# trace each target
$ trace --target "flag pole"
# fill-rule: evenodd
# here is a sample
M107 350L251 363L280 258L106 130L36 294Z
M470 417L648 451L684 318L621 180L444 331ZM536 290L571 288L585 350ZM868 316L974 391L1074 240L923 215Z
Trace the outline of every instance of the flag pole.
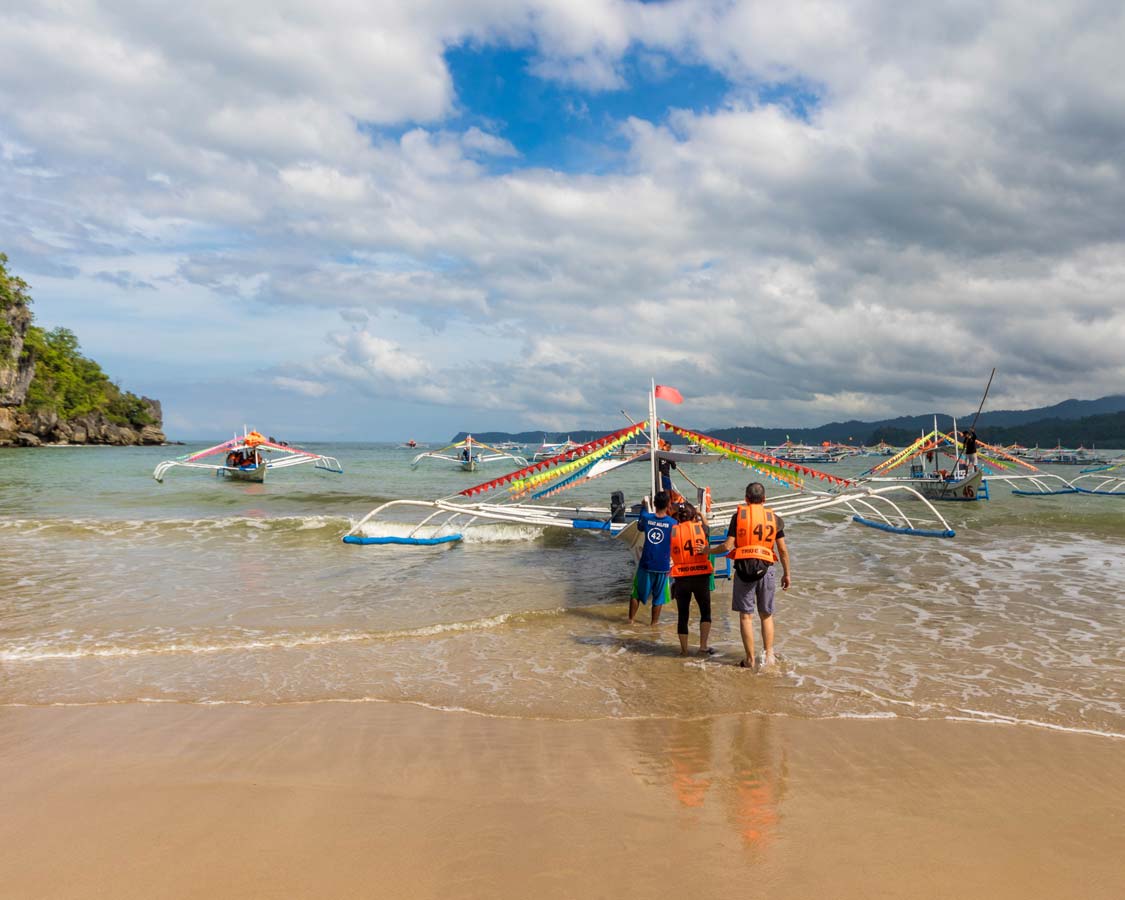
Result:
M655 384L652 378L650 394L650 463L652 492L650 497L654 498L659 489L658 478L658 468L657 455L658 449Z

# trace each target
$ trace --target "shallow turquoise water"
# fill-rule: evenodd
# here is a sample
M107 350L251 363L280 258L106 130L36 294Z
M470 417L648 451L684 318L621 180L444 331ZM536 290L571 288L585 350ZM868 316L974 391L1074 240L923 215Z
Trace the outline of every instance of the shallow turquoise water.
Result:
M433 548L353 547L339 539L364 513L388 498L445 496L503 470L471 474L437 463L410 470L412 451L384 445L326 444L307 448L339 457L346 474L330 475L304 467L275 472L265 485L232 484L199 471L172 471L161 486L150 478L156 462L195 447L0 449L0 702L25 704L148 701L269 703L328 700L399 700L501 715L583 718L614 716L692 716L756 710L798 716L968 717L1121 734L1125 631L1125 500L1093 497L1016 498L997 485L990 503L942 505L959 536L943 541L885 535L850 523L843 514L824 513L789 524L795 588L781 598L777 619L780 666L772 673L752 676L738 669L737 625L729 613L729 587L720 581L715 600L715 660L679 659L673 609L658 628L623 623L632 560L622 543L591 534L496 525L471 529L464 545ZM639 496L646 474L637 466L584 486L575 498L605 506L611 489ZM744 469L722 463L692 468L693 479L713 486L717 496L736 496L748 478ZM847 476L873 462L862 459L830 468Z

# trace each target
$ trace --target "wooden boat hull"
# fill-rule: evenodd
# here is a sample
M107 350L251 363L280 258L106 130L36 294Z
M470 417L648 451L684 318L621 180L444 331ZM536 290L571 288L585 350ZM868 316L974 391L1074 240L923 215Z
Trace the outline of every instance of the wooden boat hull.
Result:
M235 481L254 483L263 483L265 479L267 468L265 465L259 465L254 468L240 469L224 469L220 470L221 474Z
M928 476L891 477L873 478L872 482L884 484L888 483L908 485L925 499L931 501L952 501L969 502L989 499L988 489L982 471L978 470L970 475L959 479Z
M982 487L983 473L979 470L962 479L920 478L906 479L922 496L931 501L974 501L987 499L987 490Z
M460 466L461 470L467 472L476 472L478 464L476 460L461 461Z

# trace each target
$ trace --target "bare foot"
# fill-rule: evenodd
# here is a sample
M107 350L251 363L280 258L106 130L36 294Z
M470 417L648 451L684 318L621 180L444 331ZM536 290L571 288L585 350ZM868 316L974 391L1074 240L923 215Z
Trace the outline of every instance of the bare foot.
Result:
M739 664L740 668L748 669L754 671L754 666L753 662L747 659L743 659Z
M776 664L776 659L772 649L764 654L761 666L763 668L770 667Z

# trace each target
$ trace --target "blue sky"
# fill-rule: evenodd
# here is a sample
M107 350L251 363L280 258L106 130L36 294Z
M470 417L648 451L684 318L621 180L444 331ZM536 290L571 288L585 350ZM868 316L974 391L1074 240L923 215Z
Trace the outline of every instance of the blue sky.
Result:
M336 0L315 10L294 1L192 6L92 4L67 11L21 1L0 10L0 245L33 288L40 322L74 329L88 352L127 387L162 398L171 435L218 436L244 423L312 438L437 439L459 430L608 427L642 399L650 374L685 392L684 425L805 425L971 405L994 364L996 404L1016 408L1111 393L1125 383L1121 152L1125 113L1119 94L1125 14L1115 3L1065 2L1030 17L1017 6L910 8L892 2L768 4L746 0L491 0L477 4Z

